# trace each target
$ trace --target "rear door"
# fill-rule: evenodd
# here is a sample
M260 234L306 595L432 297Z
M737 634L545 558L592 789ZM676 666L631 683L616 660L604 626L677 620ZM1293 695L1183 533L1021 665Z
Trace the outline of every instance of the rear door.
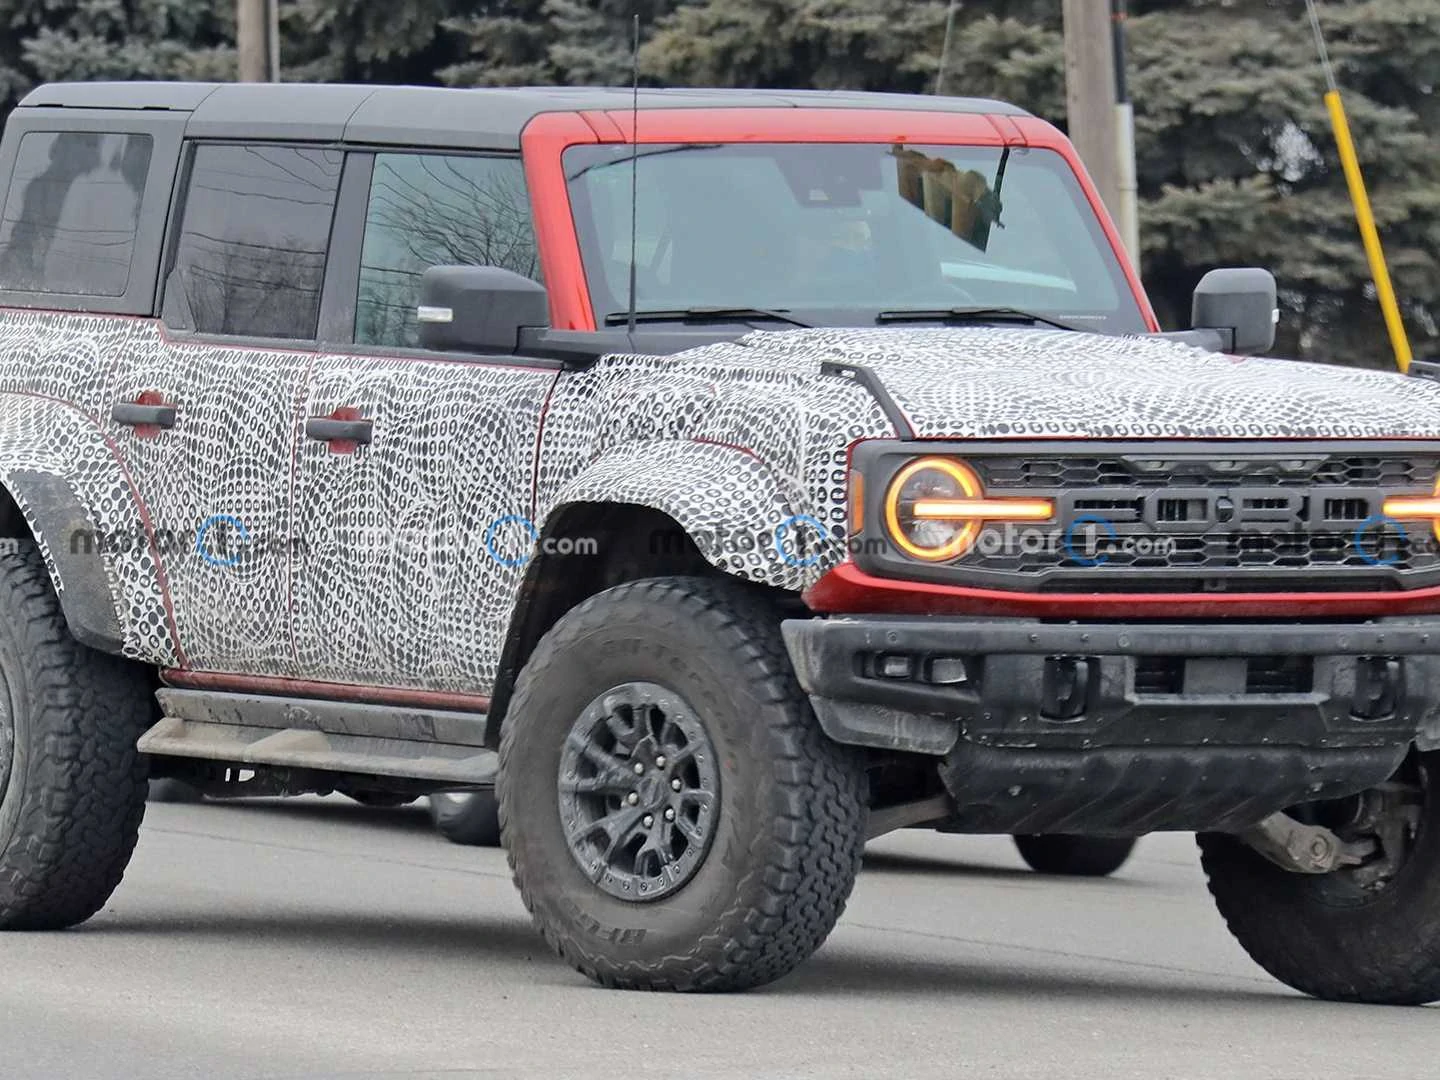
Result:
M120 354L105 416L145 505L168 583L184 663L190 668L256 675L294 675L288 598L292 485L306 375L316 360L318 317L343 156L335 147L263 143L201 142L188 147L171 220L161 278L160 324Z
M347 166L323 322L334 346L316 359L303 402L308 434L299 453L295 503L294 628L299 668L312 680L478 694L489 693L530 547L534 471L540 418L559 365L507 356L464 356L421 351L415 314L421 272L431 265L492 265L539 277L529 202L519 156L421 151L353 153Z

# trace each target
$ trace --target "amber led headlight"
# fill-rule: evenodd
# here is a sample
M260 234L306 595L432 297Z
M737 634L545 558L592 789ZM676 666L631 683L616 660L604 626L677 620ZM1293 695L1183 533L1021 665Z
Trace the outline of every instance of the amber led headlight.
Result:
M980 478L971 467L954 458L929 457L915 460L902 468L890 482L884 501L884 518L890 538L906 555L928 562L944 562L960 557L972 548L985 522L1040 522L1054 519L1054 503L1048 498L986 498Z
M1434 537L1440 542L1440 480L1437 480L1433 494L1429 496L1397 496L1387 497L1382 504L1382 516L1400 521L1411 520L1429 520Z

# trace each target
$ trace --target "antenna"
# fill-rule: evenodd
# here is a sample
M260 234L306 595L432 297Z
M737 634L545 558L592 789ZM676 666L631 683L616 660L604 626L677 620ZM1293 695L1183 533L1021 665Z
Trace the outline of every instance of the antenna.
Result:
M637 285L638 185L638 113L640 26L640 17L637 12L633 17L632 52L632 121L631 144L631 224L627 332L633 338L636 329Z
M960 0L951 0L947 16L944 40L936 77L935 95L943 95L957 13L960 6Z

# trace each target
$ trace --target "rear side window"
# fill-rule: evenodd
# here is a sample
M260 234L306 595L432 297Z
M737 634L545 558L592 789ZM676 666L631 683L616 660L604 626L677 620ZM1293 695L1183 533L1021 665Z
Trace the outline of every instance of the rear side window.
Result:
M342 167L342 153L336 150L280 146L201 145L194 152L171 269L167 276L162 314L168 325L204 333L290 339L315 338L331 224Z
M429 267L439 265L495 266L539 280L539 266L522 164L517 158L408 154L377 154L366 216L357 302L355 340L359 343L414 348L418 343L416 312L421 274Z
M0 215L0 287L12 291L117 297L126 294L141 204L153 143L149 135L87 132L28 132L21 138L4 208Z

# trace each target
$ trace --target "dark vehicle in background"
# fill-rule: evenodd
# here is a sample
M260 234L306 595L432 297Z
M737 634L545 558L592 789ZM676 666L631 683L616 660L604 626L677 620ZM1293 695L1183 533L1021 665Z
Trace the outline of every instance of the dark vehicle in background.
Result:
M1041 873L1069 876L1107 876L1122 867L1135 847L1134 839L1041 835L1015 837L1017 851L1030 867ZM496 847L501 841L497 802L491 792L448 792L430 794L428 809L433 825L447 839L460 845Z
M588 90L132 83L37 88L9 116L0 155L0 857L0 928L53 930L81 923L106 903L131 857L151 777L184 780L207 798L337 791L371 804L492 791L513 876L541 934L560 956L603 986L657 990L738 990L779 979L820 946L843 911L868 839L902 827L1012 835L1039 861L1157 831L1195 831L1217 907L1249 954L1286 983L1325 999L1414 1004L1440 998L1440 392L1429 380L1259 358L1274 343L1275 283L1264 270L1214 270L1196 288L1193 330L1164 335L1072 146L1050 125L1002 102L833 93Z

